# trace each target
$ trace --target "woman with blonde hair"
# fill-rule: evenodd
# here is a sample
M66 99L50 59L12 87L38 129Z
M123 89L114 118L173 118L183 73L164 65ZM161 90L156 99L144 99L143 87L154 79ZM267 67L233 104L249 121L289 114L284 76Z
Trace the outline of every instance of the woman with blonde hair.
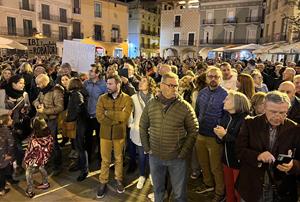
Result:
M223 150L222 160L224 172L224 179L226 190L226 202L240 202L240 197L238 193L234 187L237 177L239 173L239 162L235 154L235 142L239 133L242 124L243 124L245 117L249 114L250 110L250 102L246 96L242 93L234 91L229 91L227 96L224 101L224 109L226 113L222 119L220 125L218 125L213 129L218 138L218 141L224 145Z
M242 73L238 75L237 80L237 85L238 91L244 94L249 98L247 99L251 99L255 92L255 87L253 78L248 74Z
M183 77L179 80L179 93L184 99L185 100L191 104L192 102L192 93L194 88L194 84L193 83L194 77L190 76L191 75L187 75Z
M139 166L140 176L138 180L137 187L137 189L142 189L144 185L146 178L146 167L148 164L149 158L148 154L145 154L141 142L139 128L140 117L141 117L143 110L148 101L154 97L156 89L156 84L153 78L149 76L143 76L140 81L139 84L139 90L136 94L132 95L132 98L134 106L133 115L129 122L130 132L130 138L137 148L139 156Z
M19 69L20 70L20 74L21 74L25 81L25 91L30 94L31 87L31 83L33 79L33 71L32 67L29 63L25 62L23 63L22 63Z

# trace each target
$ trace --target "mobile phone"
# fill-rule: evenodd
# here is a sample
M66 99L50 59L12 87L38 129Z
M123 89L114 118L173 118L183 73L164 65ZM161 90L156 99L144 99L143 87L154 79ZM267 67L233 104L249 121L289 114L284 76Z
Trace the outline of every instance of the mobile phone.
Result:
M292 160L292 156L290 155L283 154L279 154L277 157L276 162L278 164L288 163Z

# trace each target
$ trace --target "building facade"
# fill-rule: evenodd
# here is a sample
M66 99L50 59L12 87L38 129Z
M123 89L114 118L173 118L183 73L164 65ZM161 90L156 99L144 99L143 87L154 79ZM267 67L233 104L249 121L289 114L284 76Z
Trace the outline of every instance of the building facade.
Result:
M129 4L129 31L128 35L129 39L129 57L138 57L136 56L150 57L159 56L159 45L160 39L159 41L160 27L160 8L156 5L142 4L138 1L134 1Z
M299 31L294 30L290 23L289 17L298 16L300 11L299 9L300 3L294 0L266 0L266 6L265 25L263 42L266 43L287 42L291 42L299 39Z
M102 50L102 55L109 55L121 57L128 54L128 47L127 43L128 31L128 4L119 1L97 0L22 0L18 1L4 0L0 0L0 18L5 20L0 20L0 36L14 39L22 43L26 44L28 38L35 37L45 37L57 42L58 53L61 54L63 46L63 39L76 39L81 40L85 38L91 38L98 49L96 50Z
M160 49L160 55L163 57L173 56L177 56L183 59L187 57L195 57L198 55L199 43L200 18L200 14L198 6L198 2L193 1L193 3L182 1L162 1L161 22L161 26Z
M200 47L218 47L230 45L234 44L239 45L253 43L259 43L259 40L262 36L263 10L263 0L249 0L245 1L235 0L229 1L221 0L201 0L200 3L200 17L201 21L200 36Z
M25 44L28 37L32 37L34 28L38 27L37 26L36 4L34 0L10 1L12 0L0 0L0 36L4 36L8 38L14 39Z
M72 5L73 9L72 18L72 37L78 39L89 38L95 41L95 44L100 51L100 55L109 55L117 57L123 57L123 55L128 55L128 4L119 1L97 0L72 0Z

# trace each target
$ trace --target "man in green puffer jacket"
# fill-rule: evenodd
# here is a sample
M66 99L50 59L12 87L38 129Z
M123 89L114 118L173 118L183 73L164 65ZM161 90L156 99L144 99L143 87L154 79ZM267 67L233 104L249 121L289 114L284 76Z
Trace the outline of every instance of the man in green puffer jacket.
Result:
M150 170L153 181L155 201L162 202L164 197L165 183L165 176L167 171L169 172L175 201L187 201L186 186L186 175L187 167L185 157L190 154L193 147L198 130L198 122L195 113L190 104L177 95L178 89L178 76L173 73L168 73L163 76L160 86L161 92L157 97L149 101L143 111L140 122L140 134L142 145L145 151L150 154L149 156Z

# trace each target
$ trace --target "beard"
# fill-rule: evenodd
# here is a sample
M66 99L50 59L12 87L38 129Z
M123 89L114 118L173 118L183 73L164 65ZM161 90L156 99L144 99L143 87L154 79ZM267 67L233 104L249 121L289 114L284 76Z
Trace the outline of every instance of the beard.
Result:
M211 81L209 84L209 86L214 88L218 86L218 83L215 81Z

